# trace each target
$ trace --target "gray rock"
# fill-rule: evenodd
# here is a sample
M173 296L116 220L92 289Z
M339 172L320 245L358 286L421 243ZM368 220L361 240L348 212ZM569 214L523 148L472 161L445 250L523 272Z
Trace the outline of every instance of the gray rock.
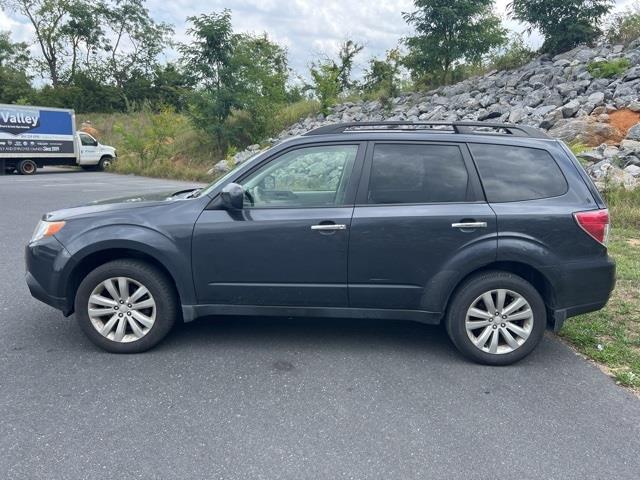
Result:
M570 65L572 63L566 59L560 59L556 61L553 64L554 67L560 67L562 68Z
M628 140L640 141L640 123L632 127L628 132L626 138Z
M567 103L562 107L562 113L564 117L564 118L568 118L572 117L580 110L581 104L578 100L574 99Z
M587 99L588 103L593 104L595 109L595 106L599 106L603 104L605 99L605 94L602 92L593 92Z
M635 178L640 178L640 166L634 165L630 165L626 167L625 167L623 171L628 174L629 174Z
M628 140L626 139L621 142L620 146L621 150L626 151L632 153L636 153L640 152L640 141L634 140Z
M636 66L628 70L623 77L623 81L625 82L629 82L638 79L640 79L640 66Z

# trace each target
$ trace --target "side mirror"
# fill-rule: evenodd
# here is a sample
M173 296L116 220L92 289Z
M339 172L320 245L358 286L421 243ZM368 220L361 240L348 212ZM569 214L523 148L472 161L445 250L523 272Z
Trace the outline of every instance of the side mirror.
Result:
M230 183L224 187L221 193L222 203L225 209L230 210L239 210L243 209L244 203L244 199L245 193L243 187L238 184L234 183Z

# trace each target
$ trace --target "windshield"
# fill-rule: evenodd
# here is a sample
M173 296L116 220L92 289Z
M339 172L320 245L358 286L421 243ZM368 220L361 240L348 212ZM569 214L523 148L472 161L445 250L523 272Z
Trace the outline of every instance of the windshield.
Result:
M208 194L219 186L224 184L236 171L237 167L236 167L221 177L205 187L199 191L197 195L193 195L199 197L204 195L208 195ZM254 153L243 162L243 164L251 160L266 150L262 150Z

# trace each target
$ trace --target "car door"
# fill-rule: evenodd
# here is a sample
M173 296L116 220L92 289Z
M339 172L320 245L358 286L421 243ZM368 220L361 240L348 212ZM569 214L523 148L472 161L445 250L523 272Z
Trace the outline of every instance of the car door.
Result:
M489 263L495 259L497 246L495 214L484 200L479 180L466 146L454 143L434 143L385 142L370 144L368 151L352 220L349 250L349 291L350 307L434 311L429 296L439 283L451 280L461 262L467 264L482 257ZM464 257L465 250L473 247L475 253L468 262Z
M362 166L364 149L357 142L293 147L285 152L267 160L238 180L246 192L245 208L238 211L230 211L214 206L204 211L195 225L192 246L193 271L199 302L203 304L278 306L348 307L347 274L348 237L358 176Z
M98 143L96 139L89 135L85 133L79 133L80 143L80 164L85 165L90 165L98 163L100 159L100 155L98 149Z

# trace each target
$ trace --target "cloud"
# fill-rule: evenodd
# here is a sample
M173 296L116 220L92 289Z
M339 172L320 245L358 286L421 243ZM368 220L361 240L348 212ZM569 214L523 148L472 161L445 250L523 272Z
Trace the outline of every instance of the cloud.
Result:
M271 39L288 48L291 67L299 74L305 74L310 63L321 54L334 55L341 41L349 38L366 46L356 65L356 72L361 71L370 57L384 55L385 51L395 47L400 39L412 33L401 14L414 9L412 0L211 0L207 2L196 0L147 0L147 6L155 19L175 25L175 42L186 42L186 17L230 8L232 12L234 28L238 31L258 33L267 32ZM15 41L32 41L32 29L22 17L0 11L0 30L10 30ZM523 34L525 26L506 17L506 6L510 0L496 0L496 12L502 16L506 26L516 34ZM542 37L536 32L530 36L525 36L526 41L535 48L541 45ZM633 0L618 0L618 8L631 4ZM175 58L175 52L168 52L167 59Z

